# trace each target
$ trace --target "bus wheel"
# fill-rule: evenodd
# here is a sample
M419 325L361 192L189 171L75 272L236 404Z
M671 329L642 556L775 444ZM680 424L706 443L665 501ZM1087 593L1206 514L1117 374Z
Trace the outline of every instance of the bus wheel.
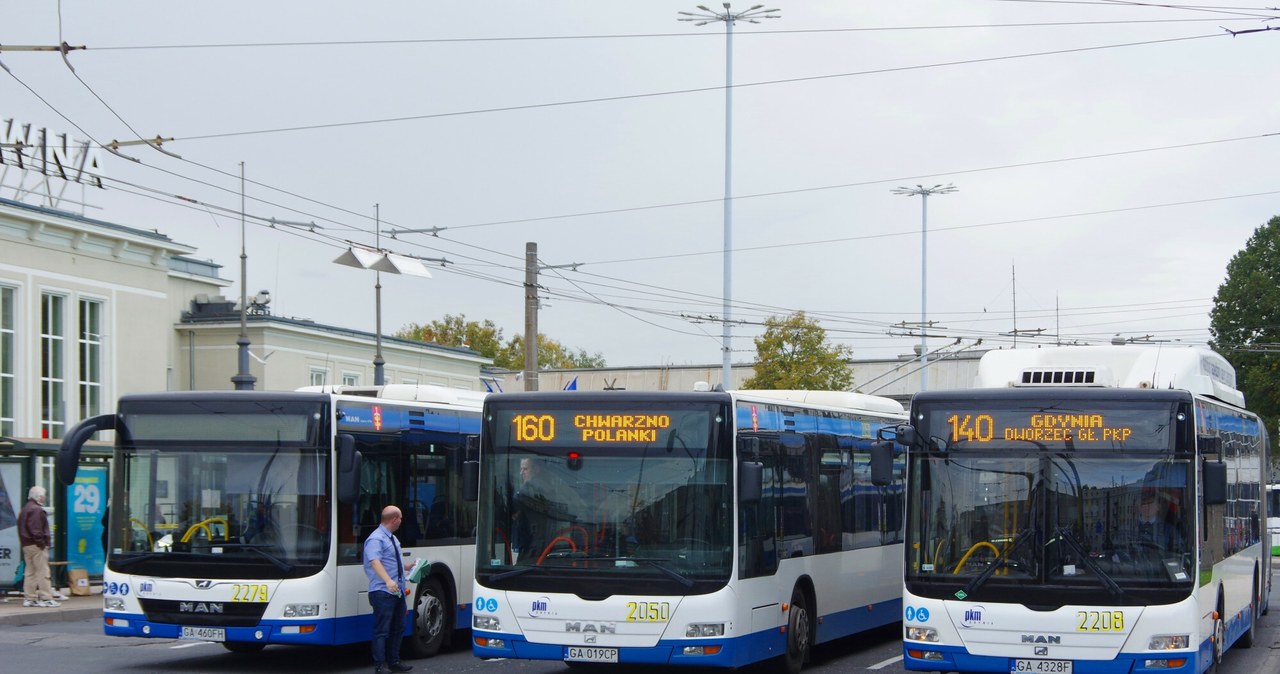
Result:
M258 653L264 649L266 644L255 642L222 642L222 646L228 651L233 653L246 654Z
M1218 672L1226 649L1225 644L1225 626L1224 601L1221 592L1218 599L1217 608L1212 628L1212 638L1213 642L1211 672Z
M785 671L789 674L798 674L810 657L811 643L811 619L804 592L797 586L793 591L788 617L786 647L786 652L784 656Z
M1238 638L1236 645L1243 649L1251 648L1254 644L1256 627L1258 616L1259 595L1257 577L1257 571L1255 568L1255 577L1252 594L1250 596L1250 621L1249 626L1245 633Z
M430 657L439 652L443 643L447 625L446 610L447 601L446 596L438 580L430 577L421 584L415 605L415 615L411 634L406 643L409 654L414 658Z

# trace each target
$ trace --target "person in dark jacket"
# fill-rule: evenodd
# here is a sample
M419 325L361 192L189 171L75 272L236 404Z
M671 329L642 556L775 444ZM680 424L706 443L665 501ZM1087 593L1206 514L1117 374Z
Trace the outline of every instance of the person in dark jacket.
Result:
M37 485L30 488L27 502L22 509L18 521L19 538L22 549L25 568L24 575L24 607L60 607L60 603L54 600L50 582L49 551L52 541L47 515L43 507L47 496L45 488Z

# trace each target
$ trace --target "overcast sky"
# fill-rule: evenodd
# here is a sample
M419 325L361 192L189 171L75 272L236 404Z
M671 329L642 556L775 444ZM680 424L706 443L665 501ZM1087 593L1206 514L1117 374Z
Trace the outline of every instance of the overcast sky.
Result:
M170 1L8 0L0 37L0 117L103 143L161 136L180 160L142 146L123 150L141 163L105 155L106 190L86 190L90 217L163 233L219 264L239 297L240 163L247 177L248 291L270 290L274 314L373 331L374 273L331 263L350 243L450 262L427 279L383 274L383 332L453 314L497 323L507 339L523 331L524 244L536 241L543 270L540 331L575 349L602 354L610 366L721 363L726 25L677 22L695 2L570 0L464 2ZM1280 212L1280 32L1228 33L1280 25L1263 6L1146 6L1133 2L1030 0L809 0L776 3L782 18L734 26L732 136L734 362L750 362L763 319L803 309L860 359L909 353L921 314L921 198L892 194L893 187L953 183L959 191L928 199L928 312L935 348L956 340L999 345L1066 342L1105 342L1118 335L1204 343L1212 301L1230 260L1256 228ZM10 45L51 45L71 44L72 73L56 52L7 51ZM264 225L266 218L317 224L314 232Z

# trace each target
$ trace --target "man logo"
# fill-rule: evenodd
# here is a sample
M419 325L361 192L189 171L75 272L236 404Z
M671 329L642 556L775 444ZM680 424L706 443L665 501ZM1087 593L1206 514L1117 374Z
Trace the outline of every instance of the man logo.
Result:
M179 613L186 613L209 614L223 614L223 604L219 602L179 602Z
M1021 637L1021 643L1044 644L1061 644L1061 636L1053 635L1039 635L1023 634Z

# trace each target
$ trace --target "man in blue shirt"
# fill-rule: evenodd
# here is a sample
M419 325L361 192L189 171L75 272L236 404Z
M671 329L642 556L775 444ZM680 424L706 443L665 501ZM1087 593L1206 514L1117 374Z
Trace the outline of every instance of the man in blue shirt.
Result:
M412 666L401 663L399 653L404 631L404 622L407 611L405 597L409 591L399 543L394 534L401 524L402 516L400 509L389 504L382 510L380 526L366 539L363 550L363 567L369 579L368 597L375 616L372 645L375 674L410 671Z

